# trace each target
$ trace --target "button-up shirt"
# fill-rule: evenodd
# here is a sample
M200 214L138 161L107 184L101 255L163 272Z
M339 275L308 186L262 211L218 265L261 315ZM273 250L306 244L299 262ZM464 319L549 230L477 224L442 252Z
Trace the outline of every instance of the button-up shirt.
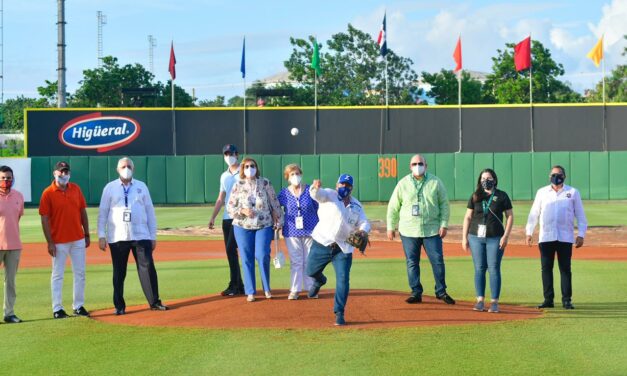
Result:
M526 235L531 236L539 219L540 226L539 235L539 242L545 242L556 241L574 243L574 219L577 218L578 236L584 238L587 228L587 221L579 192L571 186L564 185L560 190L556 191L549 185L539 189L535 197L528 219L526 227Z
M22 249L22 244L20 239L19 226L19 221L24 213L24 199L22 194L18 191L12 188L7 195L0 194L0 250L18 250Z
M319 221L312 233L312 238L319 243L326 246L336 243L341 248L342 252L348 254L353 252L354 248L346 242L349 236L354 231L359 230L370 232L371 227L360 202L351 196L350 203L345 206L343 200L339 199L337 191L330 189L317 189L312 186L310 189L310 196L319 203L318 215Z
M98 238L107 238L107 243L115 243L121 241L156 240L157 223L154 208L148 188L143 182L133 179L128 185L124 185L121 180L117 179L107 184L103 190L99 208L98 223ZM130 211L130 222L124 220L126 211Z
M437 235L441 227L447 228L450 212L446 188L439 178L426 172L422 179L417 179L410 174L401 179L396 186L388 203L387 216L387 231L395 230L397 225L401 235L408 237L428 237ZM419 215L413 215L413 205L419 205Z

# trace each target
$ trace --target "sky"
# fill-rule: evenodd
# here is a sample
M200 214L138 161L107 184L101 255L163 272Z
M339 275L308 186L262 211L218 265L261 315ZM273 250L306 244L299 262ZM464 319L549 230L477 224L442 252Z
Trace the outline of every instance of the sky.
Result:
M168 68L170 44L174 40L177 74L176 83L200 99L212 99L219 95L229 98L243 93L244 86L240 71L242 37L246 36L246 85L284 71L283 63L292 53L289 37L304 38L315 34L320 42L325 42L335 33L346 32L348 23L376 38L386 11L388 49L413 60L413 69L417 72L455 68L452 55L458 36L462 38L464 69L491 72L493 56L508 43L520 41L530 35L551 50L553 58L564 66L566 73L561 78L581 93L601 80L601 70L585 57L601 35L605 35L605 63L608 74L617 64L627 64L627 56L620 56L627 44L622 36L627 34L627 0L566 0L486 1L482 0L452 1L428 1L320 0L316 1L286 0L268 1L221 0L66 0L66 43L67 89L71 94L79 87L83 70L97 68L97 10L106 14L107 22L103 27L103 54L117 57L121 64L139 63L149 68L149 50L148 35L153 35L157 42L154 52L154 72L157 80L164 82L169 78ZM4 99L21 96L37 97L37 86L57 79L57 0L3 0L3 25Z

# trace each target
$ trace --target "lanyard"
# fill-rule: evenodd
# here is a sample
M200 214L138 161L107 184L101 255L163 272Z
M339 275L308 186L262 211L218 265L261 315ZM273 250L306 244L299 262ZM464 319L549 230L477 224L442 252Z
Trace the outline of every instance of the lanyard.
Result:
M124 194L125 207L128 208L128 197L131 187L130 183L128 189L122 184L122 186Z
M489 200L482 200L483 213L484 219L484 224L486 224L487 220L487 218L490 206L493 200L494 194L494 192L490 195Z
M423 188L426 183L427 177L426 173L419 188L417 183L415 177L412 176L412 180L417 191L417 201L418 205L420 203L420 199L421 193Z
M303 189L303 185L299 186L299 194L300 195L296 196L296 190L294 187L294 192L293 197L294 197L297 208L297 212L298 212L297 216L299 217L302 216L301 211L300 199L303 195L302 196Z

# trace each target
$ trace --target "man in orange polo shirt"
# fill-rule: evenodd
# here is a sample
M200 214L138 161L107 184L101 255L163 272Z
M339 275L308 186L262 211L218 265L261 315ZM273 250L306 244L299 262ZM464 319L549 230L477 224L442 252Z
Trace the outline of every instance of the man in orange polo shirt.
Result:
M11 168L7 166L0 166L0 264L4 263L5 272L4 297L4 321L8 323L19 323L22 321L14 314L14 305L16 298L15 285L16 277L22 246L20 239L19 228L19 221L24 213L24 199L22 194L18 191L12 189L13 181L13 172Z
M66 259L70 256L72 264L74 288L73 293L73 309L75 314L81 316L89 316L88 311L83 307L84 301L86 250L90 243L88 219L86 209L86 201L79 186L69 182L70 176L70 167L67 162L59 161L55 166L53 174L54 180L50 186L44 190L41 197L39 211L41 218L43 230L48 246L48 252L52 257L53 265L51 281L52 295L53 317L57 319L69 317L62 304L62 290Z

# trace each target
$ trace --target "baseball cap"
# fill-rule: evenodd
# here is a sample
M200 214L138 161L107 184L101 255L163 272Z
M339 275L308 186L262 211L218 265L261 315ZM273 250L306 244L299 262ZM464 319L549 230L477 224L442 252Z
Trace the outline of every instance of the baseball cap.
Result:
M351 185L352 187L353 185L353 178L351 175L347 174L343 174L339 177L338 182L338 184L346 183Z
M54 170L57 171L70 170L70 166L67 162L63 161L56 162Z
M225 144L223 148L223 154L228 153L226 152L233 153L238 153L237 148L235 145L231 144Z

